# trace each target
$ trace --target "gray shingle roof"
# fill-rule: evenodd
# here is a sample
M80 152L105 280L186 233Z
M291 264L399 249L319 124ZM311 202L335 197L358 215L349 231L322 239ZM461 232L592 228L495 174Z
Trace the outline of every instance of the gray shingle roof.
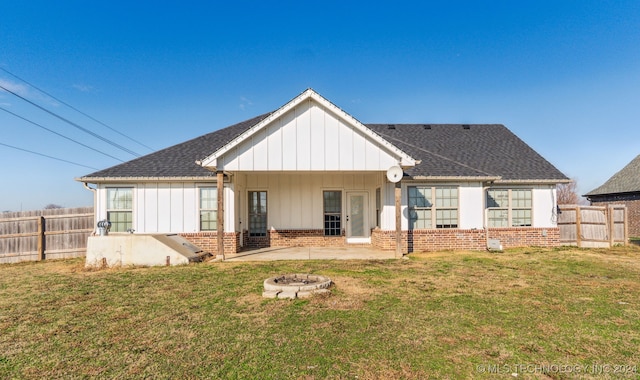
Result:
M394 129L390 129L388 124L368 124L366 126L403 151L422 163L406 171L410 176L431 177L500 177L504 180L524 181L533 180L566 181L567 177L504 126L495 124L483 125L436 124L427 126L423 124L395 124ZM208 177L214 175L194 162L206 157L222 147L234 138L267 117L268 113L139 158L99 171L87 175L78 179L84 182L101 181L106 179L131 178L197 177Z
M422 161L419 165L406 171L410 176L439 177L475 177L500 176L502 180L558 180L563 181L568 179L566 176L503 125L495 124L403 124L393 125L395 129L391 129L389 124L367 124L367 126L411 156Z
M623 193L640 192L640 155L638 155L628 164L622 169L616 173L602 185L586 194L584 196L591 196L615 194Z
M268 116L267 113L225 128L161 150L106 169L94 172L78 179L84 182L92 179L119 178L151 178L174 177L206 177L215 176L215 174L195 163L211 154Z

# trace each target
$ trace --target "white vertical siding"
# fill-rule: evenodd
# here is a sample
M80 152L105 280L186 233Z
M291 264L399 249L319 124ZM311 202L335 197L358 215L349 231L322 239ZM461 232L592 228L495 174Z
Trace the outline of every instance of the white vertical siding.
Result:
M224 232L235 232L235 217L236 219L235 210L235 196L233 186L225 184L224 191Z
M157 184L153 183L145 184L139 187L139 192L144 192L143 224L142 229L138 232L147 232L154 233L158 232L158 201Z
M354 165L353 156L358 154L360 152L354 152L354 147L353 138L354 132L349 128L345 128L341 122L340 124L338 138L340 143L339 148L340 161L337 170L354 170Z
M267 191L268 205L268 228L283 229L323 229L323 190L341 190L343 195L343 210L346 210L346 192L351 191L366 191L369 199L369 228L375 227L375 190L379 183L380 173L318 173L308 172L298 174L282 173L257 174L253 173L246 175L246 188L235 195L242 198L239 202L239 208L243 210L239 218L246 219L247 207L247 192L257 190Z
M171 232L172 219L182 219L182 211L177 215L171 215L172 205L172 196L170 184L166 183L162 183L158 184L157 193L158 193L157 200L157 213L158 217L157 230L159 232Z
M532 192L532 204L533 208L532 217L533 226L541 228L551 228L557 226L557 218L556 187L546 187L534 188Z
M198 190L194 183L185 183L183 184L175 184L177 188L182 185L183 191L183 204L182 208L183 230L172 230L172 232L194 232L199 230L199 199ZM178 213L173 215L179 215Z
M184 231L184 224L185 218L184 216L185 206L184 202L185 184L181 183L171 183L170 186L171 196L170 213L171 217L170 222L170 231Z
M320 156L316 158L324 163L324 168L327 170L339 170L341 161L340 148L344 143L340 139L340 123L334 116L325 112L323 122L324 128L319 126L313 128L319 130L324 129L324 137L326 143L323 151L317 152Z
M100 220L106 218L106 196L108 187L133 187L133 223L132 228L138 233L164 233L197 232L199 228L199 207L198 198L199 186L215 186L215 183L202 184L175 182L177 183L147 183L112 185L101 185L96 190L97 202L96 218ZM225 188L225 231L235 231L235 209L234 205L235 199L233 190L226 183Z
M282 143L281 156L279 159L282 161L281 166L283 170L296 170L297 142L296 114L297 108L292 111L281 118L282 122ZM238 167L236 170L253 170L253 168Z
M268 170L268 156L269 158L268 146L267 129L262 129L264 130L259 131L252 137L253 143L253 155L251 155L253 159L253 165L256 170Z
M282 132L280 128L280 123L279 121L275 123L267 126L267 136L268 152L266 161L269 169L274 170L282 170Z
M396 164L398 160L397 153L392 153L386 148L381 147L371 136L367 136L354 126L323 107L320 103L310 99L299 104L231 149L218 159L218 167L228 171L336 171L340 170L355 171L383 171Z
M386 182L381 189L381 194L382 208L380 224L381 224L380 228L383 230L395 230L395 184ZM402 192L407 192L404 188ZM406 218L404 214L402 218Z
M325 157L330 153L325 150L329 147L325 147L325 131L329 128L325 123L325 114L317 105L313 105L310 111L310 148L309 153L311 162L310 167L311 170L323 170L327 164ZM335 142L331 141L330 145L335 145Z
M464 229L480 229L484 228L484 203L485 194L481 183L475 183L471 184L462 184L459 188L459 228Z
M296 170L303 171L311 170L311 148L312 144L311 139L311 119L310 102L303 102L298 108L299 115L298 113L296 120L296 140L295 144L296 148Z

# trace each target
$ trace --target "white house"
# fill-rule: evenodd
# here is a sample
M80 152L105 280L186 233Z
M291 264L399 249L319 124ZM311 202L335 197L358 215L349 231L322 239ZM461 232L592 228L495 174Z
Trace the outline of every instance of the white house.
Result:
M277 110L159 151L76 179L95 191L96 220L109 219L112 224L111 233L177 233L211 253L233 254L245 249L272 246L341 246L356 244L404 252L441 249L486 249L489 239L497 239L505 247L536 245L555 246L560 243L556 220L556 184L569 181L567 177L502 125L418 124L364 124L309 88Z

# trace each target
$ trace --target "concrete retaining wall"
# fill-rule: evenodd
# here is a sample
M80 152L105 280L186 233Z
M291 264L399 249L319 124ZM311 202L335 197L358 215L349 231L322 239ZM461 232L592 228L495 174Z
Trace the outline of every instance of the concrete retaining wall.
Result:
M118 266L148 266L173 265L189 264L188 253L180 253L182 247L164 235L157 235L135 234L117 235L114 234L106 236L91 236L88 238L86 259L85 267Z

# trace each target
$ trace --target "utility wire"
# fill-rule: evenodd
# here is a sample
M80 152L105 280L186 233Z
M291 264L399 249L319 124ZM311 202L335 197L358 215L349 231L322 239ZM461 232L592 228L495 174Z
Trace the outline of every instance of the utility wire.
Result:
M8 89L0 84L0 88L27 102L32 105L67 123L82 131L111 145L117 148L135 156L138 157L141 155L126 148L121 145L114 142L91 131L59 115L54 112L49 110L22 96Z
M56 135L73 142L94 151L119 161L124 163L124 161L116 157L89 146L85 144L66 136L35 122L25 118L13 112L8 110L1 106L0 105L0 110L4 111L16 117L34 125Z
M95 170L99 170L99 169L89 166L62 159L60 158L54 157L40 153L21 148L6 144L0 142L0 145L3 146L14 149L22 151L41 156L51 159L56 160L75 165Z
M1 70L19 80L25 83L31 87L64 105L72 109L77 112L109 129L118 134L154 152L154 149L135 139L121 132L99 120L93 117L71 105L65 102L43 90L33 84L18 76L12 73L4 68L0 67L0 71Z

